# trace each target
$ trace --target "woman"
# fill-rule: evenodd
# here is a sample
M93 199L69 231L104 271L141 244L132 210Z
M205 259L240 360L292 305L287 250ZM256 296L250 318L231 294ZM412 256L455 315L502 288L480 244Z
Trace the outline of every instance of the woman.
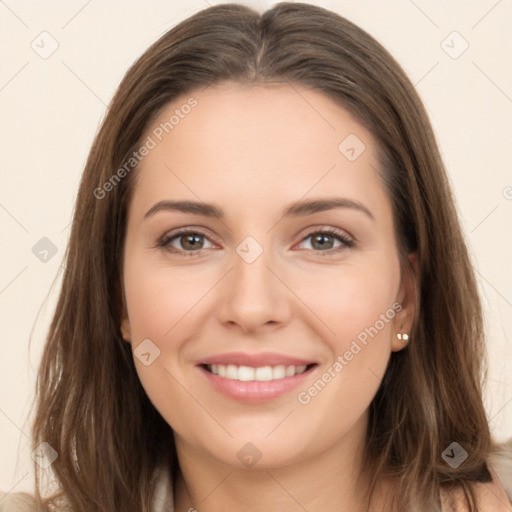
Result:
M308 4L282 3L261 15L241 5L218 5L194 15L164 35L132 66L117 91L88 158L77 201L61 294L42 360L38 381L34 444L43 461L37 479L37 506L44 510L102 511L337 510L366 511L509 510L508 498L493 467L501 451L491 437L482 400L481 383L485 355L481 312L475 281L440 155L422 102L397 62L368 34L336 14ZM50 473L56 477L51 494L43 486Z

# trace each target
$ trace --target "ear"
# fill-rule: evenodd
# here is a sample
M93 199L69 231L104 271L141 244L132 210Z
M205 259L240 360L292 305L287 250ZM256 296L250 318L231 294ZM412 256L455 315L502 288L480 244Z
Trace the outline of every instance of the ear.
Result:
M131 333L130 324L128 316L126 301L124 291L122 293L122 307L121 320L120 329L123 339L130 344L131 340Z
M399 292L397 298L397 302L401 304L401 308L395 316L393 324L394 331L392 334L391 347L392 351L399 351L406 347L408 340L398 338L398 334L404 335L405 333L410 339L416 309L417 301L418 267L418 259L416 253L412 253L408 257L409 264L403 269Z

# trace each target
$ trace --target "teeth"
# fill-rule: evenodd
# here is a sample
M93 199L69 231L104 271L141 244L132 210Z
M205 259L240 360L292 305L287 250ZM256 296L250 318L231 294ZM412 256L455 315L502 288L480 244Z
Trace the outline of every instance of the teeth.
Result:
M294 366L288 366L282 365L257 367L256 368L244 366L213 364L207 366L208 370L213 374L222 377L233 380L248 381L267 381L291 377L303 373L306 369L306 365Z
M255 373L254 380L263 381L268 381L272 380L272 367L270 366L267 366L263 367L259 367L255 369Z
M238 367L234 365L228 365L226 369L226 378L231 379L238 379Z
M272 379L280 379L285 377L286 375L286 367L283 365L279 365L272 368ZM295 374L295 370L293 366L289 368L293 368Z
M295 367L293 366L287 366L285 370L285 376L288 377L295 375Z
M251 381L255 379L255 369L250 367L242 366L241 365L238 369L238 380L243 381ZM236 375L234 378L237 379Z

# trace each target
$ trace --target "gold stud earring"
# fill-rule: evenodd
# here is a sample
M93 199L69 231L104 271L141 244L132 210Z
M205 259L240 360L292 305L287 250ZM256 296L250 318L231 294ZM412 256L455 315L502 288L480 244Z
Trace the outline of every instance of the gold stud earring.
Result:
M397 337L400 341L404 341L406 345L407 344L409 340L409 337L407 333L399 333L398 332Z

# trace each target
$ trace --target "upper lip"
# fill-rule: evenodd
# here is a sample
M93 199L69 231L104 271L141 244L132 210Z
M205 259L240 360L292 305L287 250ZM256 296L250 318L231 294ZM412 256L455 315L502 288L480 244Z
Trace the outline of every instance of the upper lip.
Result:
M198 361L197 365L209 365L214 364L244 366L252 367L275 366L279 365L292 366L297 366L314 364L314 361L271 352L264 352L255 354L251 354L239 352L230 352L207 357Z

